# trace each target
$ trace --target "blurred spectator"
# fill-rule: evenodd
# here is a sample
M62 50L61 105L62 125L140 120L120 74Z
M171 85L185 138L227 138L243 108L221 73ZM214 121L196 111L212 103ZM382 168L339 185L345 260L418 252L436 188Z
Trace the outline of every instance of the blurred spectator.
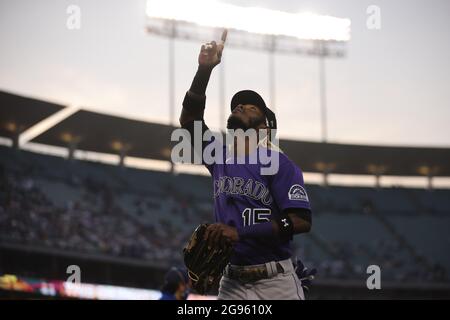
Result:
M159 300L186 300L190 292L191 288L190 279L189 279L187 270L183 268L173 267L166 273L164 278L164 282L161 288L162 296Z

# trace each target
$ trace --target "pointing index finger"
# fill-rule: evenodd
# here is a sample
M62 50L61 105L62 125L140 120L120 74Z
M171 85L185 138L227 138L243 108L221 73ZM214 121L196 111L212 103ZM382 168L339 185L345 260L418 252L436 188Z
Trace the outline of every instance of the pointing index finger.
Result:
M227 37L228 30L226 29L224 29L222 33L221 39L221 43L222 45L226 43L225 42Z

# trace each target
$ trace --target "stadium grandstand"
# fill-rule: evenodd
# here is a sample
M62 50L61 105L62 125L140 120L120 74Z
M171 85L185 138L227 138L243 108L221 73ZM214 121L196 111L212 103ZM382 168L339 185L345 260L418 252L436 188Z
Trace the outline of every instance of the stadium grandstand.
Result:
M67 279L66 269L68 265L79 265L83 271L83 282L151 289L159 289L161 277L168 267L182 263L182 248L196 225L213 220L211 180L208 176L175 172L169 163L172 145L170 138L172 126L122 118L81 109L67 113L68 107L0 91L0 134L3 144L0 148L0 275L5 274L60 280ZM314 214L312 232L295 237L295 251L308 267L318 268L318 275L311 293L311 298L419 298L450 297L450 189L432 187L434 177L450 177L450 149L351 145L287 140L280 139L280 146L305 172L323 175L321 184L307 184ZM428 177L428 185L421 188L381 186L379 182L382 176ZM373 186L347 186L328 183L329 174L371 175L375 177ZM383 296L367 290L365 281L368 265L379 265L382 271ZM127 157L165 162L167 170L145 169L127 165ZM80 159L76 151L89 152L113 157L117 163ZM65 150L58 155L47 150Z

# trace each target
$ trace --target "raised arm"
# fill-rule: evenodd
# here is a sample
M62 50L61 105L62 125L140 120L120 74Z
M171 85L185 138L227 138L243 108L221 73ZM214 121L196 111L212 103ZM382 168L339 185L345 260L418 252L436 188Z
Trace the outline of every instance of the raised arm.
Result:
M214 67L220 63L228 30L224 30L222 34L221 40L218 44L214 41L202 45L198 59L198 69L189 90L186 94L183 104L183 108L179 119L181 127L184 127L193 120L199 120L203 119L206 98L205 94L211 73Z

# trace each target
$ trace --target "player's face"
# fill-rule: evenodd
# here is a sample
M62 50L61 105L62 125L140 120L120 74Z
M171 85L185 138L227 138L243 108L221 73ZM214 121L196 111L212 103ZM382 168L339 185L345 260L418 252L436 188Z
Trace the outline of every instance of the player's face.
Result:
M257 106L250 104L239 104L232 112L228 119L227 128L230 129L241 129L246 130L251 128L258 129L265 121L265 117L263 113Z

